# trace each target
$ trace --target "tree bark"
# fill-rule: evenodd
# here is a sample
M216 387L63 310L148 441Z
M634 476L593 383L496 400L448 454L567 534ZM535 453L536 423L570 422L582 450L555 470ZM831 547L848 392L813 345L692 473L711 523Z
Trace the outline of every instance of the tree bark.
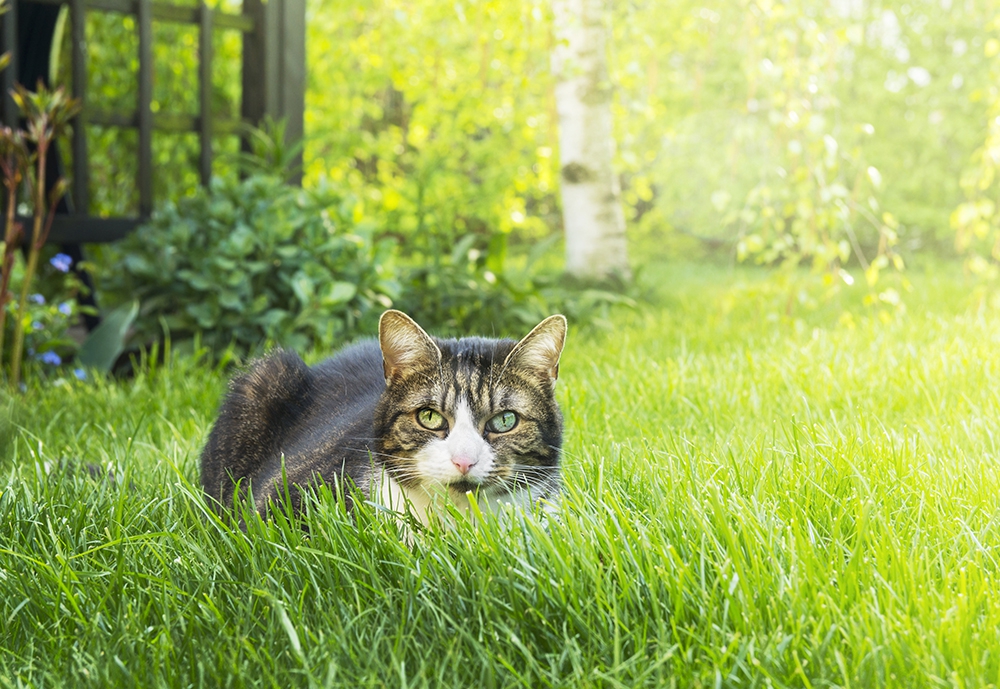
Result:
M625 235L625 222L620 200L620 187L612 165L615 147L611 107L613 92L608 66L604 0L552 0L556 37L551 66L556 79L555 96L559 122L560 164L560 182L566 244L567 271L576 276L599 279L617 273L626 278L630 276Z

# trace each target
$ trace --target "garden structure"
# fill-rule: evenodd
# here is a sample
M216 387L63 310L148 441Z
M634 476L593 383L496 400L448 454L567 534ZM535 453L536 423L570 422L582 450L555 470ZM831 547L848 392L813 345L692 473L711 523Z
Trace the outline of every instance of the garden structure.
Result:
M305 81L305 0L244 0L241 13L225 12L205 5L182 5L142 0L17 0L4 15L0 32L0 50L11 54L11 66L0 73L0 117L6 125L16 125L20 114L9 93L16 80L32 90L39 79L48 82L53 40L60 13L69 10L70 82L72 95L81 101L82 109L73 122L69 155L50 155L49 184L63 174L70 180L70 192L60 207L50 233L50 241L78 248L82 244L119 240L141 223L153 209L153 131L197 133L199 141L199 172L202 184L207 184L213 172L213 135L238 133L243 124L259 124L263 118L284 119L286 136L292 141L302 137ZM134 16L138 37L137 101L132 111L106 110L96 98L87 97L88 70L102 68L89 62L85 18L89 12L110 12ZM132 217L96 217L91 215L87 129L89 124L138 130L137 167L138 214ZM153 94L153 22L169 22L198 26L198 113L152 111ZM242 86L239 118L211 117L210 99L213 68L212 32L225 30L242 32Z

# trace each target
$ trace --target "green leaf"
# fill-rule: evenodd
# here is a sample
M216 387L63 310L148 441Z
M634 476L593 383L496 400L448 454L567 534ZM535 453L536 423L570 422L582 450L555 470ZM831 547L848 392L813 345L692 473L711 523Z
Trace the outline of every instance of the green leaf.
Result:
M207 329L212 328L218 313L218 308L213 308L212 304L201 302L186 305L185 309L190 316L194 318L199 327Z
M268 310L257 319L257 322L267 329L273 329L291 316L289 312L281 309L274 308Z
M476 235L470 234L459 240L453 248L451 254L451 262L456 265L466 264L468 258L468 253L473 246L477 239Z
M129 331L139 312L139 301L135 300L129 304L123 305L106 314L101 323L86 339L77 354L77 359L82 367L97 370L103 373L109 372L117 359L124 349Z
M303 306L307 305L312 302L315 292L313 283L305 273L300 271L292 279L290 285L296 297Z
M230 309L237 309L242 305L242 300L237 292L230 290L224 290L219 295L219 304L224 307Z
M350 301L357 293L357 287L353 284L339 281L333 283L326 291L322 300L323 306L335 306Z

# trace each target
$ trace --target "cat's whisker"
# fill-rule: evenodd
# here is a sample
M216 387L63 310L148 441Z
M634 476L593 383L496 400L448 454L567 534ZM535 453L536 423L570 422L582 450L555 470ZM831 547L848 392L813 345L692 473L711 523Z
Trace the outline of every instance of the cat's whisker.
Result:
M552 475L557 475L558 471L553 471L525 468L520 469L511 469L503 473L510 475L522 475L527 477L542 478L546 478Z
M555 472L537 471L522 469L511 469L508 467L500 467L490 473L488 480L495 480L522 479L526 481L547 481L559 475Z
M357 452L367 453L371 455L390 459L394 459L402 461L412 461L411 457L400 456L376 451L369 448L357 448L345 447L345 449Z
M579 460L583 459L583 454L579 452L572 452L568 451L563 447L562 449L558 446L549 444L548 447L553 450L559 455L563 457L567 457L574 460Z

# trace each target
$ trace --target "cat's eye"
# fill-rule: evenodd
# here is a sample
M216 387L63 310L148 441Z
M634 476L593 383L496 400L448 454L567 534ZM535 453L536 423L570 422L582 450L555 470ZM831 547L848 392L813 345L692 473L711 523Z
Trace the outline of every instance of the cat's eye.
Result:
M510 431L516 426L518 419L517 414L512 411L504 411L491 418L486 424L487 430L494 433L504 433Z
M419 424L429 430L444 430L447 426L447 422L441 413L431 408L423 408L418 411L416 417Z

